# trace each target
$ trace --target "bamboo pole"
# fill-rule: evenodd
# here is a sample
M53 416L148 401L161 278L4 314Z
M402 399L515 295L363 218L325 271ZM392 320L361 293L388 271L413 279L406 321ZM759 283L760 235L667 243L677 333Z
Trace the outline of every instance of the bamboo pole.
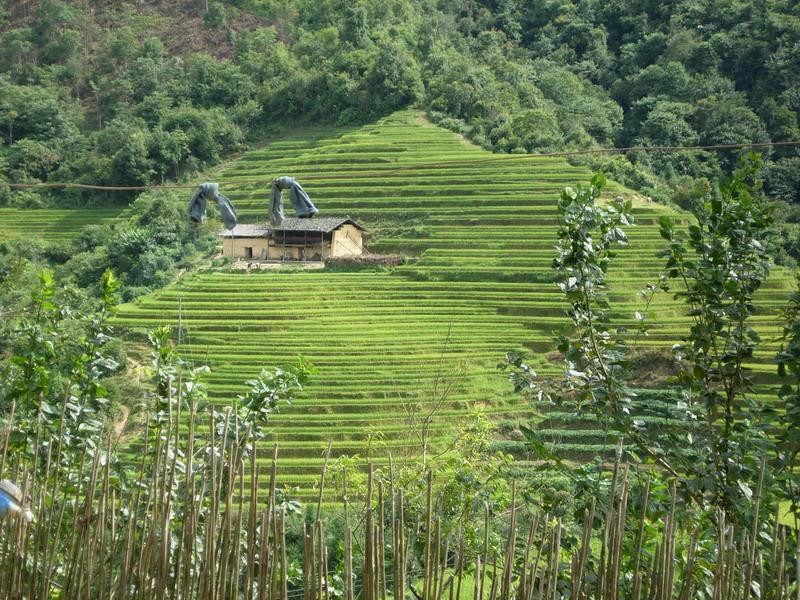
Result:
M46 600L56 594L67 600L101 599L182 600L197 599L289 600L287 512L276 507L277 446L273 451L268 507L259 514L257 507L260 474L256 454L245 455L250 433L241 431L235 414L223 415L222 436L212 427L205 440L179 437L181 422L178 409L165 426L152 428L131 495L118 497L112 481L112 439L104 439L104 450L71 454L39 429L38 471L21 455L6 452L5 474L19 483L39 517L30 525L20 519L0 523L0 600ZM759 549L759 528L737 526L720 511L709 577L696 568L709 560L700 522L679 519L676 482L670 482L668 511L655 535L656 551L651 561L642 560L651 482L647 478L634 534L625 532L632 489L628 465L620 464L599 523L606 545L602 587L593 591L586 576L591 561L597 511L594 501L586 511L577 543L562 565L561 546L570 525L538 514L531 516L525 547L516 548L522 509L513 486L511 509L502 517L509 530L503 549L492 554L493 567L483 558L489 554L490 512L484 505L483 549L476 538L468 548L462 524L447 522L433 493L433 471L427 470L424 522L415 524L420 534L426 523L422 572L426 600L460 600L463 574L469 560L475 568L474 600L554 600L562 588L570 591L570 598L585 600L592 593L603 600L619 600L625 590L636 600L688 600L694 597L693 577L711 586L716 600L747 600L752 594L747 582L758 581L765 600L797 600L796 568L800 558L777 510L772 515L773 543L763 556ZM363 558L366 577L361 595L364 600L386 600L390 593L399 600L405 596L408 561L415 534L406 535L404 485L390 486L391 510L379 475L370 467L364 513L365 553L354 556L345 470L342 497L346 509L344 539L345 600L354 600L353 561ZM330 600L324 518L304 527L303 596L309 600ZM76 487L66 492L52 482L69 477L55 459L62 453L73 465ZM625 535L630 535L637 557L623 556ZM187 457L185 474L176 459L197 446L202 450ZM387 574L385 548L392 547L392 572ZM621 585L631 564L630 588ZM194 433L194 405L189 416L189 430ZM373 506L373 490L377 485L377 506ZM198 455L207 456L190 469ZM387 535L387 514L393 527ZM412 567L408 576L420 577ZM42 576L33 582L31 572Z
M348 506L347 481L347 471L345 466L343 473L343 487L342 496L344 507L344 552L345 572L344 576L345 594L345 600L353 600L353 572L352 549L352 532L350 527Z
M252 453L250 459L250 489L247 540L247 570L245 584L245 600L252 600L254 595L256 536L258 494L258 478L259 472L257 462L257 447L253 445Z
M541 540L537 550L537 555L533 567L533 578L535 581L537 575L539 562L544 558L544 552L548 539L549 514L545 514L543 521L543 528ZM539 584L537 592L537 600L541 600L543 596L545 578L543 573L539 578ZM546 570L543 566L543 571L547 571ZM531 594L533 593L533 589L531 589Z
M324 600L323 598L325 590L325 579L324 568L326 552L325 550L323 525L321 521L317 521L316 528L317 550L315 554L317 558L318 562L315 568L318 586L317 591L317 600Z
M456 600L461 600L461 595L462 583L464 571L465 559L465 536L461 531L458 553L457 582L455 594ZM475 571L475 578L477 581L477 578L479 571Z
M368 473L366 503L365 509L366 513L365 538L365 543L362 570L363 594L364 600L377 600L373 594L375 585L373 579L375 571L374 566L374 562L375 550L373 546L374 534L374 528L372 508L373 472L373 467L371 461L368 465Z
M581 540L581 546L579 552L577 561L572 573L572 594L573 598L579 599L584 591L583 587L585 580L585 572L589 556L594 517L596 506L596 501L593 497L589 510L584 519L584 523Z
M399 539L398 548L398 554L399 562L398 566L399 578L395 580L395 584L400 593L399 598L403 598L406 587L406 567L407 555L405 531L405 526L404 491L400 489L398 497L398 535ZM398 598L397 592L395 592L393 597Z
M431 557L432 539L433 517L433 508L432 501L433 497L432 486L432 472L429 468L427 471L427 490L426 511L425 515L426 521L426 540L424 554L424 564L423 568L424 572L423 591L422 600L431 600L431 596L429 588L431 577ZM364 600L372 600L368 598Z
M497 600L498 582L499 578L497 572L497 554L495 551L493 554L492 567L492 583L489 595L489 600Z
M489 541L489 509L488 504L484 501L484 518L483 531L484 535L481 558L480 583L480 591L481 595L479 600L484 600L485 578L488 561Z
M796 597L795 600L800 600L800 528L796 528L796 540L795 573L795 593Z
M473 600L480 600L483 596L483 591L481 587L483 583L483 578L476 576L479 574L484 572L482 568L481 561L481 556L476 556L475 571L476 575L473 595Z
M506 550L500 596L502 600L509 600L513 570L516 544L516 481L512 481L511 512L508 538L506 546Z
M432 563L430 569L431 585L428 587L430 596L434 600L439 600L438 595L438 590L440 571L441 549L441 518L437 517L434 531L432 554Z
M379 481L378 490L378 538L376 548L378 559L378 563L377 568L380 579L380 596L381 600L387 600L386 568L385 563L385 512L383 483Z
M550 581L548 586L548 590L552 600L556 600L557 594L557 586L559 577L560 563L560 553L561 543L562 523L559 517L554 533L554 542L551 551L551 558Z
M286 518L285 509L282 508L280 512L280 528L279 533L280 555L280 600L288 600L288 575L285 520Z

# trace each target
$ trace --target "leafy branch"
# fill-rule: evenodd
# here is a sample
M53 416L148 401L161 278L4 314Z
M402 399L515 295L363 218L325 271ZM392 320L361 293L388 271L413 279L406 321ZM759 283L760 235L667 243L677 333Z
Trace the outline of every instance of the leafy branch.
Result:
M562 193L558 205L561 220L556 247L557 255L553 263L559 287L565 295L570 305L568 312L575 330L575 338L560 336L557 348L564 354L566 366L565 377L556 387L558 401L570 400L575 410L590 410L604 426L619 431L641 451L674 477L678 474L659 444L648 439L640 432L646 425L632 414L635 394L628 384L627 378L630 367L625 329L613 325L611 308L607 294L607 272L615 255L614 248L629 244L623 227L633 225L632 203L617 197L604 205L599 202L606 181L602 174L595 174L589 187L567 188Z
M798 474L800 470L800 273L795 273L797 289L791 295L783 315L784 319L781 348L776 358L778 366L778 374L784 381L778 393L781 409L778 413L779 433L775 471L777 480L790 504L791 510L796 519L800 520L800 488Z
M678 230L669 217L661 217L661 234L669 245L660 255L666 258L669 279L678 281L674 296L687 304L691 326L683 341L674 347L682 367L679 377L684 399L682 406L687 420L704 424L684 440L688 445L681 454L685 459L684 469L691 474L697 492L705 494L712 505L721 507L730 518L739 512L739 497L752 495L751 489L758 476L760 457L770 451L773 443L769 438L770 418L765 408L753 393L753 379L744 362L753 357L760 339L749 320L756 312L754 296L768 275L771 263L765 241L772 223L772 207L761 193L756 177L762 166L760 157L751 153L731 176L722 180L718 195L706 188L696 189L691 210L696 222L688 226L688 236Z

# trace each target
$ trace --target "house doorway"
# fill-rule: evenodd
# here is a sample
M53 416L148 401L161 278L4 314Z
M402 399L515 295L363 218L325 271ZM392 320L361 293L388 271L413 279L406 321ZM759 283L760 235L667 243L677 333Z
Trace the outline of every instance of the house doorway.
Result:
M251 247L246 247L244 248L245 252L245 258L250 259L254 258L253 257L253 248Z

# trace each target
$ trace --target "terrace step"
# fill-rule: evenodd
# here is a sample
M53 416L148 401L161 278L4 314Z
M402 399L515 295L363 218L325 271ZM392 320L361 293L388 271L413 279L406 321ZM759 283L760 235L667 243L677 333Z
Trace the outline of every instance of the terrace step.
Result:
M532 364L540 375L558 377L564 369L550 358L555 334L567 331L564 300L555 284L551 263L559 224L555 201L563 186L588 184L590 170L553 157L496 156L463 142L459 136L429 124L415 111L404 111L362 128L305 130L247 154L219 178L246 223L265 220L270 181L275 175L291 174L301 180L323 214L349 214L367 226L367 247L373 251L414 255L414 261L390 272L192 273L167 289L120 308L117 324L139 332L167 322L180 331L182 353L190 362L212 364L207 382L210 401L219 406L232 403L247 390L246 380L269 368L303 355L319 367L312 381L294 403L274 415L272 435L260 450L264 457L274 440L282 446L279 481L301 487L300 496L315 501L314 489L328 438L334 440L334 455L357 455L363 469L365 453L384 463L391 456L420 454L413 423L435 407L439 414L431 433L435 446L448 448L462 423L480 413L495 422L534 419L562 457L577 461L612 455L616 444L587 417L540 406L535 413L525 398L513 395L504 374L495 367L509 350L533 349ZM679 224L688 225L689 215L650 203L612 181L605 196L620 194L633 199L638 226L628 229L630 248L620 250L609 275L615 322L635 329L634 313L644 309L638 292L657 279L663 269L658 217L669 213ZM776 317L794 283L789 273L777 269L759 293L757 315L752 321L767 343L748 365L754 369L758 397L767 398L777 384L767 359L777 347ZM649 336L640 343L664 351L679 340L690 321L682 305L671 295L657 294L648 313ZM653 426L669 424L669 397L650 390L641 408L642 418ZM509 468L521 476L533 467L522 441L498 440L496 449L513 454L516 462Z

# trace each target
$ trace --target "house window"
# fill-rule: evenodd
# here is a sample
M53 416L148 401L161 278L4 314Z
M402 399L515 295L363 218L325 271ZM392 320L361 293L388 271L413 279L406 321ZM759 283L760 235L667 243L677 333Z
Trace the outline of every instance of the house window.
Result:
M253 257L253 248L251 247L246 247L244 248L245 252L245 258L250 259L254 258Z

